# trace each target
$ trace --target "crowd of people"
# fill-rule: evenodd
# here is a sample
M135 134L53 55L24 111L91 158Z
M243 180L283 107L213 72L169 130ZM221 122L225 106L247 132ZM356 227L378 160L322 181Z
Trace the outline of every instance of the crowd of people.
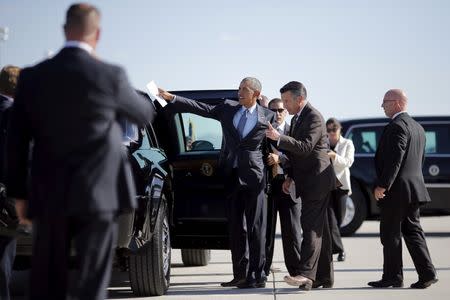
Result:
M30 299L63 299L70 295L71 299L104 299L110 276L113 250L117 235L117 214L136 206L127 157L122 145L124 133L124 119L138 125L154 120L155 107L137 95L131 86L122 68L103 62L93 55L100 37L100 12L92 5L82 3L69 6L64 27L66 41L61 51L52 58L24 70L11 66L3 68L0 75L1 175L3 194L0 226L9 226L5 218L17 219L20 224L33 224L33 252L30 286ZM333 253L338 254L337 261L345 261L346 255L339 230L345 214L346 198L351 193L350 168L354 159L353 142L341 136L341 124L334 117L326 121L308 99L306 87L299 81L287 82L280 90L280 98L269 100L261 94L262 84L256 77L246 77L239 83L238 102L229 100L212 105L175 95L160 88L159 95L176 111L193 113L220 121L224 138L220 161L229 179L226 184L233 279L220 284L224 287L251 288L265 288L273 257L277 211L280 218L284 259L288 273L284 278L285 282L304 290L315 288L332 288L334 284ZM408 100L404 92L394 88L385 94L382 105L387 117L392 119L383 132L375 159L377 182L373 194L381 209L380 234L384 259L382 279L367 284L378 288L403 286L401 236L405 240L419 276L411 288L426 288L438 281L419 219L419 204L430 201L421 172L425 143L424 129L406 113ZM0 236L0 299L9 299L8 289L16 246L14 237ZM68 285L68 261L71 241L74 241L80 271L71 290ZM285 120L288 114L294 115L289 125ZM7 204L7 199L14 199L15 205Z

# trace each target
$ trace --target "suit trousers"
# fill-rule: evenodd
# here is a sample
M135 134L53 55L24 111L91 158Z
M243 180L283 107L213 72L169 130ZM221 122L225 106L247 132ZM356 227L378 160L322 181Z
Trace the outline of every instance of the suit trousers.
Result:
M318 199L310 198L302 199L302 208L301 221L303 233L303 240L301 246L300 275L308 278L314 281L327 281L334 282L334 276L331 246L331 237L329 229L327 213L329 203L330 193Z
M348 195L348 190L336 189L331 192L331 197L330 204L328 210L328 221L330 228L331 237L332 243L332 253L334 254L344 252L344 248L340 232L340 226L345 215L345 208L346 202Z
M12 271L16 250L16 240L15 238L0 236L0 300L10 300L9 286L11 281Z
M265 261L265 242L266 220L266 204L263 186L259 190L254 187L240 186L238 176L236 170L233 170L231 177L232 188L230 197L229 226L229 231L233 268L233 274L234 278L252 280L265 279L264 269Z
M384 260L383 267L383 279L390 280L403 280L402 245L402 234L414 264L420 280L428 281L436 276L436 272L431 260L430 254L427 245L424 232L420 224L420 212L418 204L412 204L405 201L402 203L400 199L391 198L387 196L379 202L380 210L380 237L383 248L383 256Z
M284 259L287 270L291 276L295 276L299 274L301 241L302 237L300 217L301 217L301 203L297 203L292 200L290 196L282 191L282 185L284 181L284 177L279 175L272 180L272 190L268 197L267 206L267 220L266 243L266 256L265 273L269 274L270 269L273 259L277 218L277 211L280 215L281 231Z
M106 289L109 283L112 265L113 248L116 244L117 234L117 226L115 213L109 212L89 215L72 217L54 216L47 218L35 218L33 224L33 251L31 275L30 299L106 299ZM72 238L76 253L76 276L73 282L68 282L69 269L68 267Z

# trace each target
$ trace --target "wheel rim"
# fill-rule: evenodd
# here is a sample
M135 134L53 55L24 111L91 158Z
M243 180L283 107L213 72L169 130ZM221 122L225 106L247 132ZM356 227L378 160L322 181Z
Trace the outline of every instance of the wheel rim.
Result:
M353 199L349 196L346 201L346 212L342 222L341 227L344 227L351 223L351 222L354 218L355 214L355 205Z
M164 217L162 225L162 235L163 255L163 269L166 279L168 278L170 267L170 253L171 249L170 242L170 234L168 221L167 217Z

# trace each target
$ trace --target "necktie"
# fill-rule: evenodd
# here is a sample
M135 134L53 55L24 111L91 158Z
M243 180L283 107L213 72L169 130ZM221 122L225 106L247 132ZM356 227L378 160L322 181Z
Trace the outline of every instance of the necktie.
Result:
M243 134L245 126L247 119L248 109L246 109L243 113L238 123L237 128L239 135L241 139L243 138Z
M294 131L294 128L298 118L298 117L297 113L296 115L294 115L291 121L290 134L290 136L292 136Z

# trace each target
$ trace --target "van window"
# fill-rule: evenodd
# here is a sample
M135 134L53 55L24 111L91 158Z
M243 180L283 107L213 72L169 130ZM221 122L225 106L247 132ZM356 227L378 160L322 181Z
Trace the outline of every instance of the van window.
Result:
M222 142L222 128L220 122L214 119L207 118L191 113L181 113L184 135L184 152L197 151L207 151L220 150Z
M375 154L377 146L384 127L384 123L380 126L362 127L354 127L348 135L348 138L352 140L354 144L355 148L355 153L360 154Z
M450 154L450 123L445 124L422 124L425 130L426 139L425 154Z

